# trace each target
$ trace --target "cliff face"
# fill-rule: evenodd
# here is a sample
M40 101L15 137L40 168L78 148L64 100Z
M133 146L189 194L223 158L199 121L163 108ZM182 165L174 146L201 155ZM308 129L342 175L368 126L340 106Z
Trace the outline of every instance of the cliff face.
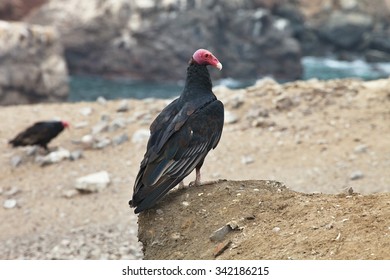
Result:
M62 55L62 48L58 38L58 34L54 28L50 27L35 26L23 23L11 23L0 20L0 105L35 103L44 101L53 102L66 100L68 94L67 75L67 71L66 64Z
M182 66L196 48L207 48L213 51L224 64L224 70L220 75L242 79L251 79L266 75L272 75L278 78L287 79L299 78L302 74L300 45L293 37L287 20L274 14L272 10L264 8L255 1L131 1L124 0L114 1L86 1L70 0L65 3L60 0L52 0L27 18L28 22L39 24L56 26L60 32L70 70L76 72L84 72L102 74L119 74L147 80L182 79L184 70Z

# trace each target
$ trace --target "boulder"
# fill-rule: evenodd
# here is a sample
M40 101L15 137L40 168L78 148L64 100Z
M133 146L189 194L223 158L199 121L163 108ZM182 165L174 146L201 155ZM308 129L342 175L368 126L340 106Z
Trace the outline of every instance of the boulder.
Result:
M374 23L373 19L370 15L361 13L343 13L338 11L334 11L324 22L320 22L318 29L319 35L333 44L338 47L346 49L355 49L361 46L364 42L371 31Z
M110 181L110 177L108 172L106 171L102 171L100 172L94 173L77 179L74 186L79 192L86 193L99 192L103 190L109 185Z
M13 23L0 21L0 105L22 104L42 102L57 102L66 100L68 95L67 70L65 61L62 55L62 49L56 29L50 27L46 27L15 22Z

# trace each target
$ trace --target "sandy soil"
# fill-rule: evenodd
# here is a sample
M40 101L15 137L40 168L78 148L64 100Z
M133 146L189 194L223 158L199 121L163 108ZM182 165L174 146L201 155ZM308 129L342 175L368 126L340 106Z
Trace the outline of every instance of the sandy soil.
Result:
M131 195L133 182L145 150L146 140L132 142L133 134L141 129L147 129L154 116L168 103L164 100L128 100L130 109L126 112L116 112L120 102L59 104L1 107L0 150L0 259L137 259L142 258L141 248L137 240L137 217L127 203ZM206 159L202 172L204 180L226 179L231 180L276 180L284 183L292 190L308 193L321 193L332 194L343 193L349 188L364 195L338 201L356 210L353 206L356 201L369 205L366 211L372 215L374 210L388 216L390 206L376 197L387 199L386 194L374 196L366 194L390 192L390 137L390 80L381 80L365 83L353 80L318 81L298 82L280 85L268 80L264 80L255 86L243 90L233 91L223 88L214 89L216 93L225 104L230 123L226 124L220 144ZM91 128L102 119L125 119L127 125L98 134L110 139L125 132L130 140L120 145L110 145L102 149L84 149L82 159L74 161L68 160L42 167L26 154L26 149L12 149L6 144L15 134L37 120L50 119L54 117L65 119L73 124L72 128L64 132L49 145L53 148L60 147L73 151L81 147L73 142L90 133ZM102 170L109 172L111 179L111 185L100 193L78 194L66 197L66 193L74 189L76 178ZM265 255L259 252L241 252L245 258L314 258L309 251L305 254ZM330 195L316 195L313 204L330 209L336 203ZM296 214L288 219L298 219L303 206L291 203L288 210ZM267 196L267 205L272 208L281 203L278 196ZM279 212L268 211L267 219L285 222ZM18 166L13 168L10 162L14 155L20 155L24 161ZM329 231L312 230L318 237L335 238ZM9 199L16 199L17 205L10 209L5 209L2 204ZM388 221L380 218L383 224L383 235L389 240ZM215 230L216 221L204 219L203 226ZM306 224L301 221L296 227L323 226L310 220ZM86 116L80 112L85 107L92 108L92 113ZM390 258L378 250L373 258ZM321 258L334 258L332 254L320 253ZM293 201L306 197L298 193ZM363 254L360 258L370 258L370 254ZM184 183L194 179L193 173ZM272 242L279 242L278 234ZM368 223L357 224L364 228ZM179 219L187 219L182 214Z
M172 192L154 209L141 213L139 221L139 235L144 247L144 259L314 259L390 259L390 229L389 225L390 213L390 194L361 195L357 194L305 194L292 191L276 181L225 181L216 184L190 188Z

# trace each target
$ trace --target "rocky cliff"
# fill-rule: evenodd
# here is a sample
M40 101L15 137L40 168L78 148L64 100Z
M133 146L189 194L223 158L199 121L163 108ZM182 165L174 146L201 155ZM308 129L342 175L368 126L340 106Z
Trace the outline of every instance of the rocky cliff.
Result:
M59 39L59 35L53 27L45 27L21 23L15 23L0 21L0 105L35 103L44 101L53 102L62 101L66 100L68 93L68 88L67 79L68 77L66 65L62 55L62 49Z
M301 55L312 55L321 56L333 54L342 59L351 59L364 56L369 62L390 61L390 13L389 6L385 0L376 1L374 6L370 1L362 0L302 0L298 1L276 0L255 0L221 1L208 0L192 1L172 1L166 0L154 1L134 0L104 1L52 0L25 18L28 22L56 26L60 31L70 69L74 72L105 74L116 74L148 80L173 80L182 79L183 69L179 67L184 59L188 59L194 49L201 47L208 48L215 52L224 64L224 71L218 75L240 79L254 79L268 74L280 79L296 79L302 76Z
M129 1L125 0L113 1L86 1L70 0L65 3L60 0L52 0L25 19L31 23L56 26L60 32L70 70L74 72L82 72L102 74L117 74L148 80L183 79L182 62L187 60L195 49L202 47L212 50L224 64L224 70L220 75L242 79L251 79L266 75L270 75L284 79L296 79L302 75L300 44L292 36L288 20L274 14L272 10L264 8L255 1Z
M390 1L386 0L379 0L374 2L366 0L300 0L298 5L304 19L303 24L291 17L291 13L287 6L281 6L280 11L284 14L289 14L295 30L294 37L298 39L301 44L302 50L305 55L326 55L333 54L341 59L352 59L358 57L364 57L367 61L376 62L390 61Z

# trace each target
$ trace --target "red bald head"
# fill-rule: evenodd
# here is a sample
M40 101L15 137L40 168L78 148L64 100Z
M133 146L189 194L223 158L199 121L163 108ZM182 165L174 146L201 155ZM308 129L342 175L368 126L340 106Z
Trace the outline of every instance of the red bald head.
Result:
M65 121L61 121L62 124L64 128L68 128L70 126L69 122Z
M214 55L209 51L205 49L198 49L193 55L193 59L197 64L202 65L210 65L215 67L220 70L222 69L222 65Z

